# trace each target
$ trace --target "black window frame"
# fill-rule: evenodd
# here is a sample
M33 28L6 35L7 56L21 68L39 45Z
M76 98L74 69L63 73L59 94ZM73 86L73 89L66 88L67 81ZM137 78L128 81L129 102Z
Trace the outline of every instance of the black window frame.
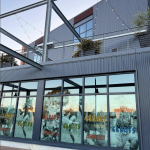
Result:
M1 140L16 141L14 142L20 141L24 143L30 143L41 145L47 145L51 146L68 148L77 149L77 148L82 149L100 149L100 148L108 150L107 149L121 150L122 149L115 148L111 148L110 145L110 130L109 125L110 127L109 112L109 95L114 95L119 94L117 95L126 94L135 94L136 100L137 115L138 121L137 119L138 129L139 148L141 150L141 146L140 129L139 115L137 95L138 94L137 89L137 83L136 85L137 79L136 72L118 72L120 73L115 73L97 74L92 75L76 76L72 76L69 78L83 78L82 90L82 94L67 94L67 96L72 96L81 95L82 97L82 113L84 113L84 96L87 95L107 95L107 109L108 113L107 117L108 123L108 147L100 147L87 145L83 145L84 134L83 133L83 124L84 114L82 117L82 135L81 144L74 144L59 142L50 142L42 141L40 140L40 136L41 131L39 128L37 135L39 135L38 137L36 137L37 140L35 140L35 135L33 135L33 138L31 139L17 138L14 137L15 127L16 120L14 120L13 132L13 136L11 137L5 137L1 136ZM130 73L134 74L134 78L135 92L121 92L109 93L109 75L126 74L132 74ZM106 74L107 80L107 93L89 93L91 94L84 93L85 87L84 89L85 81L85 77L100 76L105 76ZM43 109L43 101L45 96L44 93L46 80L51 80L60 79L62 80L61 93L61 99L60 114L60 118L62 118L62 106L63 94L64 78L60 78L44 79L32 80L26 81L17 81L15 82L19 82L19 87L20 87L21 83L22 82L27 82L38 81L37 94L36 96L38 100L38 102L36 102L36 108L38 104L39 106L39 100L41 100L40 105L42 102L42 105L40 106L41 116ZM20 96L19 95L14 97L15 98L17 98L16 109L15 113L14 118L16 118L19 98ZM2 84L2 88L0 96L0 106L1 104L3 89L5 83L0 83ZM33 130L34 130L33 134L36 134L35 133L35 125L34 123ZM52 97L57 95L47 95L47 97L52 96ZM61 128L61 125L59 128L59 134L62 132L60 132ZM18 93L20 92L20 88L19 88L18 87ZM35 121L35 117L33 122L38 122L36 121ZM42 117L38 119L42 120ZM41 128L41 121L40 123L39 122ZM59 140L61 136L59 135ZM22 96L20 97L25 97L26 96ZM36 97L34 96L29 96L32 97ZM37 97L40 96L40 98Z

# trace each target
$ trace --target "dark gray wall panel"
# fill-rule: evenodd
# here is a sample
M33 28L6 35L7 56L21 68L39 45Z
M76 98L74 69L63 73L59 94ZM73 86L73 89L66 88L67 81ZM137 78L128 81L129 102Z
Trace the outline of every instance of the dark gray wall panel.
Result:
M68 76L84 75L101 73L118 72L124 71L137 70L138 74L139 94L139 98L141 118L140 122L141 124L142 135L141 135L143 143L143 147L142 150L147 150L150 146L150 127L150 113L149 109L150 105L150 48L146 48L147 50L148 51L143 51L146 49L140 49L135 51L133 50L125 54L122 53L124 52L116 53L112 53L112 56L105 56L102 54L98 56L92 58L88 57L90 59L82 58L74 59L74 61L55 64L44 65L42 72L37 69L32 67L16 69L18 68L10 70L8 69L1 69L1 82L15 81L22 80L30 80L44 78L52 78Z

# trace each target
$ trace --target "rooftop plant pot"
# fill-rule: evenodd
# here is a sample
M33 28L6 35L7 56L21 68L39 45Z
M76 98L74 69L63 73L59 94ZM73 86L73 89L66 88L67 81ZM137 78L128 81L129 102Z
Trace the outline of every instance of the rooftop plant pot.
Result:
M85 56L95 55L100 54L100 52L102 41L98 40L100 41L93 41L90 39L82 39L82 42L76 45L77 49L78 50L74 52L73 57L73 58Z

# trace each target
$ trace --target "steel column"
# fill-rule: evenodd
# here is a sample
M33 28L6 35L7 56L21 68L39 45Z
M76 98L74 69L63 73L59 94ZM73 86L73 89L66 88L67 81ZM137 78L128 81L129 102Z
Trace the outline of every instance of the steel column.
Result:
M1 34L2 33L13 40L25 47L38 55L42 56L42 54L34 49L33 48L22 41L8 32L1 28L0 29Z
M81 38L79 34L78 34L74 28L66 18L55 4L56 3L52 2L53 5L52 6L54 10L62 20L67 26L76 37L81 43Z
M41 65L26 57L16 52L1 44L0 45L0 50L16 58L18 58L18 59L23 61L41 70L42 68L42 66Z
M45 62L46 62L47 56L47 46L48 38L50 35L50 29L51 19L51 15L52 11L51 13L52 9L52 0L47 0L47 9L46 13L45 28L44 36L43 49L43 54L42 61Z

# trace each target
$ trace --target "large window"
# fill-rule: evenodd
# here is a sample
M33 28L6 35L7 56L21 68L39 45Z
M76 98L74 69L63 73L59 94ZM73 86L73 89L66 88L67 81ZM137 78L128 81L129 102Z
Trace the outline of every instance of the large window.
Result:
M138 123L137 121L138 117L136 105L135 84L134 73L128 73L124 74L97 75L72 78L52 79L43 80L44 91L42 91L43 95L41 95L41 104L42 113L37 115L42 117L38 117L39 127L37 131L39 137L39 141L44 142L48 141L49 144L54 143L61 144L59 143L69 144L73 144L74 148L77 145L83 147L87 147L101 149L108 149L112 148L132 150L139 150L139 142ZM0 135L4 137L10 137L25 138L33 140L33 131L36 126L34 126L34 118L37 123L35 117L36 101L38 82L23 82L2 84L1 107L0 116L1 114L0 125ZM41 90L40 85L39 88Z
M93 20L91 20L87 22L76 28L75 29L80 36L82 37L80 38L93 38ZM75 36L74 39L74 43L75 43L79 42Z
M0 135L6 137L14 137L23 138L32 139L33 134L34 116L35 111L36 99L37 90L38 82L24 82L18 83L20 82L16 83L4 83L3 86L2 93L1 104L0 117L1 115L0 122Z

